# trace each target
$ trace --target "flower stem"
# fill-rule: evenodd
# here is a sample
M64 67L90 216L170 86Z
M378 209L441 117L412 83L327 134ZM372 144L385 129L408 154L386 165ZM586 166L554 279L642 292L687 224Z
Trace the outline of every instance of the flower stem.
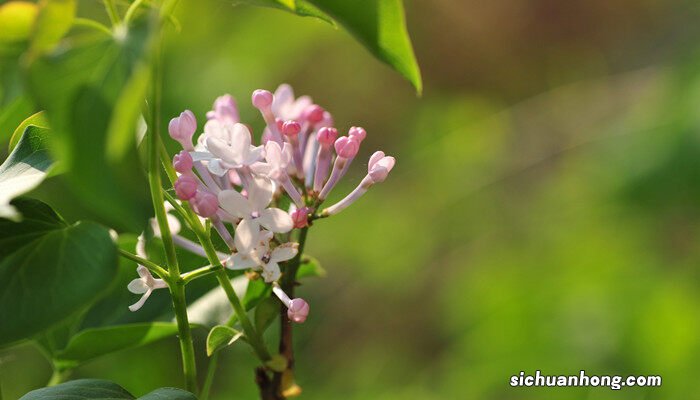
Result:
M152 65L151 100L150 121L147 135L148 155L148 174L150 191L157 222L159 226L166 255L169 277L168 281L178 328L180 346L183 362L186 389L195 394L198 393L193 342L187 312L184 284L181 280L179 267L175 247L169 226L165 209L160 171L161 158L159 152L160 124L160 112L162 96L162 68L161 61L162 35L159 31L154 40Z
M211 264L214 267L217 280L224 290L240 322L247 339L249 343L260 360L264 362L270 360L270 355L265 346L261 336L254 328L249 318L243 305L235 292L227 274L223 266L217 256L216 251L209 237L200 237L198 232L198 236Z
M300 265L308 232L308 226L300 231L298 239L299 246L297 255L287 264L283 275L279 282L282 289L290 298L294 299L294 290L296 282L296 275ZM294 356L292 330L292 324L287 315L287 307L283 304L280 305L280 334L279 351L287 360L288 369L293 371L294 365ZM282 373L275 372L273 382L275 389L275 393L282 393Z
M121 249L118 249L121 256L137 263L144 266L154 273L158 275L162 279L168 279L169 275L168 271L153 262Z
M208 400L211 389L216 371L218 365L219 351L216 351L211 357L209 363L205 380L204 385L200 394L200 400Z
M118 24L120 23L120 19L114 0L103 0L104 5L110 20L113 26Z

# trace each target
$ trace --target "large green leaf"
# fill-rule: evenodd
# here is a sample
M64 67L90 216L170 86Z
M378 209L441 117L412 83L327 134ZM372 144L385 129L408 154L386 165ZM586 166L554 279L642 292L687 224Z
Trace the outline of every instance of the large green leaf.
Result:
M27 126L17 145L7 159L0 167L0 218L7 218L16 221L20 220L21 214L10 204L11 200L20 195L27 193L39 185L44 179L53 162L47 149L48 129L32 126Z
M117 260L116 247L106 228L92 222L81 222L71 225L62 220L49 206L36 200L18 199L12 203L23 215L23 222L14 222L7 219L0 219L0 322L0 346L31 337L53 326L83 310L98 298L111 283L116 272Z
M51 48L66 34L72 25L75 17L76 9L76 0L42 0L39 6L39 10L32 34L30 50L34 52L40 52Z
M338 0L297 0L297 7L305 3L311 3L330 16L347 30L373 54L379 59L389 65L411 82L420 94L422 90L422 79L407 30L402 0L370 0L360 1Z
M53 386L31 391L19 399L22 400L77 400L81 399L100 400L109 400L126 399L133 400L134 398L129 392L117 384L109 381L96 379L80 379Z
M149 45L149 30L146 23L136 23L128 30L119 31L112 36L93 31L67 37L52 51L30 62L28 73L28 85L32 96L39 108L46 110L52 129L52 149L67 171L66 178L87 207L110 225L136 232L142 231L145 221L152 213L146 180L135 149L136 122L145 99L144 67Z
M304 16L313 16L331 22L336 22L342 26L370 51L373 55L390 66L411 82L419 94L422 92L422 80L419 67L415 57L411 41L407 30L404 9L402 0L372 0L360 1L338 0L246 0L249 4L278 8Z
M132 400L136 399L133 395L116 383L104 380L94 379L80 379L53 386L35 390L21 397L20 400L117 400L122 399ZM174 388L161 388L138 398L142 400L196 400L196 396L183 390Z
M159 322L149 323L133 324L100 328L88 329L77 334L69 341L67 347L55 355L54 362L60 368L73 368L85 362L104 355L121 350L143 346L177 334L178 330L176 323Z
M139 400L198 400L193 394L180 389L174 388L160 388L141 397L139 397Z

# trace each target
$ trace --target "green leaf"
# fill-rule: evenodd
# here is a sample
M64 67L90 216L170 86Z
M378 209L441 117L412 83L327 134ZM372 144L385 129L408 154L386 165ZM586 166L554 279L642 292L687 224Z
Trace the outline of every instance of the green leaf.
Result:
M58 385L35 390L20 398L20 400L117 400L121 399L134 400L134 396L119 385L113 382L97 379L81 379L63 383ZM180 389L172 388L161 388L138 398L141 400L198 400L193 394Z
M49 129L48 122L46 118L45 112L41 111L30 116L21 122L14 131L10 139L8 147L8 151L10 152L16 147L25 131L29 126L35 126L40 128Z
M110 353L126 349L134 348L146 345L162 339L176 335L178 331L176 323L155 322L88 329L83 331L72 337L65 349L56 354L54 361L59 368L73 368L85 362Z
M43 0L39 5L39 10L31 40L31 45L30 50L34 52L41 52L49 49L55 45L68 31L71 27L75 18L76 4L76 0Z
M302 16L316 17L334 25L338 23L350 33L376 57L404 76L415 88L418 94L422 94L422 80L420 71L407 30L404 9L402 0L369 0L361 1L339 0L244 0L243 2L254 5L281 9Z
M47 205L36 200L19 199L12 202L25 218L19 223L0 218L0 322L0 345L12 343L35 335L82 311L99 297L115 276L117 264L116 248L106 228L91 222L80 222L69 226Z
M243 337L243 333L238 331L237 330L225 325L217 325L211 329L208 335L206 344L207 350L207 354L211 356L217 351L236 342L239 339Z
M309 256L305 255L302 259L301 263L296 275L297 279L309 277L317 277L324 278L327 274L326 270L322 267L320 263L316 258Z
M47 147L48 129L32 126L28 126L25 130L14 150L0 167L0 218L7 218L18 222L21 218L21 214L10 204L11 200L36 188L44 179L53 162L50 156Z
M143 67L149 44L149 30L145 23L137 23L128 30L107 36L100 32L88 32L67 37L60 47L30 63L28 73L28 85L32 96L39 107L45 110L52 128L52 150L68 173L64 176L85 205L107 224L133 232L140 232L152 211L147 182L135 147L136 121L144 102L144 78Z
M20 400L77 400L81 399L100 400L109 400L126 399L133 400L134 398L129 392L117 384L109 381L96 379L80 379L45 388L32 391L20 398Z
M139 397L139 400L197 400L197 397L191 393L180 389L174 388L160 388L141 397Z
M10 99L7 99L7 103L0 108L0 143L2 143L11 137L15 129L26 117L32 113L32 109L33 107L29 99L23 95L18 95Z
M333 0L306 0L316 6L322 11L329 15L349 32L375 56L392 67L412 83L418 93L422 93L422 79L407 30L402 0L367 0L363 1ZM297 0L297 4L305 3Z
M256 330L261 333L265 332L276 317L280 315L280 307L281 303L275 298L271 297L265 297L255 308L255 314L254 318Z

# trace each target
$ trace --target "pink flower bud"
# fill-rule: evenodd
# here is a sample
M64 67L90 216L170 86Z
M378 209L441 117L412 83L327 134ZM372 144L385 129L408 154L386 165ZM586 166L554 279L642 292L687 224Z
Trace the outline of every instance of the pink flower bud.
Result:
M312 210L307 207L302 207L302 208L295 210L291 215L294 224L294 228L300 229L308 226L308 216Z
M325 111L320 105L312 104L306 108L303 112L303 118L304 118L311 123L314 124L321 122L324 118Z
M173 165L176 171L180 173L185 173L192 170L193 166L193 160L189 152L183 150L174 156L173 161Z
M365 139L366 135L366 131L361 127L351 127L349 131L348 136L355 139L360 143Z
M359 150L359 142L355 139L351 137L344 136L337 139L334 145L337 155L340 157L348 159L355 157Z
M237 106L234 98L230 94L226 94L219 97L214 101L213 110L207 113L207 119L216 119L223 122L238 123L240 119Z
M195 177L191 175L182 175L175 181L174 186L175 192L178 198L186 201L192 199L197 193L198 183Z
M197 123L194 115L191 110L186 110L177 117L170 120L169 127L168 127L170 136L181 144L185 150L193 150L192 142L192 138L197 128Z
M253 92L252 97L252 102L255 107L259 109L264 109L270 107L274 99L274 97L272 93L266 90L258 89Z
M330 127L324 127L319 130L317 134L317 138L318 142L326 148L330 146L335 142L338 137L338 133L337 129Z
M371 157L368 164L368 175L374 183L379 183L384 181L388 175L393 168L395 164L395 158L390 156L386 156L382 151L376 151Z
M290 320L296 323L303 323L306 319L309 313L309 306L307 302L301 298L292 299L289 305L287 315Z
M196 196L190 202L195 212L199 215L206 218L212 216L216 214L218 210L218 200L217 196L209 192L205 191L197 191Z
M294 136L300 133L301 129L301 124L298 122L293 120L289 120L289 121L284 122L281 129L282 133L288 136Z

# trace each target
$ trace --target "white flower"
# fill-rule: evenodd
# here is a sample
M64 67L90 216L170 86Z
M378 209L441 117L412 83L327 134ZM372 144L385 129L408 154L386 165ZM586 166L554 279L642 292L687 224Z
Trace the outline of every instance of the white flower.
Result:
M266 163L258 162L251 166L251 170L255 173L261 175L265 175L277 181L281 181L287 179L287 169L292 159L292 149L290 144L285 142L282 148L276 141L268 141L265 146L265 155Z
M281 84L274 93L274 99L271 107L274 115L284 121L289 120L299 120L304 109L313 104L312 99L308 96L302 96L296 99L295 99L293 90L291 86L287 84Z
M140 278L135 279L130 282L127 287L129 291L135 294L142 294L142 296L138 302L130 306L129 307L130 311L135 312L141 308L150 296L153 290L167 287L167 284L161 279L155 279L146 267L139 265L136 272L139 274Z
M252 268L262 271L261 275L267 283L276 281L281 275L280 267L278 263L292 259L298 252L298 243L289 242L282 244L271 250L270 249L269 243L273 235L271 232L263 230L259 232L255 246L249 253L239 252L230 257L226 264L226 268L237 270Z
M239 123L233 124L227 123L223 123L217 120L209 120L205 126L204 138L200 137L201 143L207 151L193 151L192 156L194 161L208 161L207 167L211 173L220 176L225 175L229 170L251 165L261 159L263 152L263 146L253 146L251 143L251 133L245 125Z
M293 221L289 214L278 208L268 208L274 194L274 186L270 179L259 177L251 180L248 190L248 198L233 190L222 190L218 195L220 207L232 215L241 219L237 227L234 242L239 252L250 253L253 249L259 234L261 226L272 232L279 233L285 233L293 229Z

